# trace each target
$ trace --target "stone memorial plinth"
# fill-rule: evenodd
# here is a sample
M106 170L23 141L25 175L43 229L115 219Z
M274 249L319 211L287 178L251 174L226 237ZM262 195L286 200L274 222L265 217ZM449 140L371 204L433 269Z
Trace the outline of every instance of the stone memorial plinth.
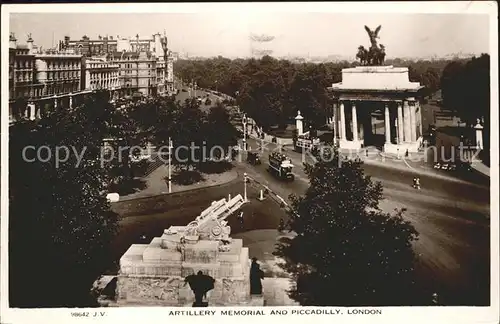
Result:
M244 247L241 239L233 239L229 236L230 228L224 219L239 209L244 202L240 194L228 201L224 199L214 202L192 222L185 226L173 226L166 230L161 237L156 237L148 244L133 244L120 260L120 270L117 277L117 305L138 306L192 306L194 302L194 294L184 280L187 276L195 274L199 271L215 279L214 288L208 292L205 300L209 306L231 306L246 305L253 303L250 294L250 285L249 278L250 264L248 248Z

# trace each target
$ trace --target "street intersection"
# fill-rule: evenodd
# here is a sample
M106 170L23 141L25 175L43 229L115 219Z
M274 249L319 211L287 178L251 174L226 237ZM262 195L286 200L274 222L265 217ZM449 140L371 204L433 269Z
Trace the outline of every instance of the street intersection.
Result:
M490 230L489 226L490 204L489 179L478 177L465 181L426 171L414 163L384 158L371 152L369 158L359 155L365 160L364 167L365 173L383 184L384 198L379 207L389 213L405 207L404 217L411 221L420 234L420 238L415 244L415 251L419 256L418 271L429 293L438 292L443 303L450 305L485 305L489 303L489 284ZM281 197L287 200L290 194L301 195L309 188L308 179L301 162L312 162L308 155L296 152L289 146L284 146L284 153L290 157L294 166L295 182L283 182L267 171L268 154L279 149L276 143L266 143L261 152L262 165L252 165L246 162L246 153L242 152L233 165L240 178L223 185L186 192L157 198L164 201L151 210L136 214L121 213L121 231L115 247L118 256L132 243L137 243L137 237L143 233L148 237L159 236L163 229L173 225L185 225L215 200L228 195L243 194L243 173L247 174L251 180L247 187L250 204L243 209L245 213L245 223L242 227L236 218L231 216L228 220L235 236L242 235L244 242L250 246L250 254L258 254L265 250L272 251L274 243L268 236L277 235L276 229L281 218L286 215L278 200L269 198ZM248 149L257 149L262 146L261 141L247 136ZM418 175L423 189L417 190L412 188L412 178ZM261 202L257 200L263 188L268 188L273 194L266 194L266 200ZM259 243L261 230L265 232L266 240ZM205 92L197 91L204 97Z

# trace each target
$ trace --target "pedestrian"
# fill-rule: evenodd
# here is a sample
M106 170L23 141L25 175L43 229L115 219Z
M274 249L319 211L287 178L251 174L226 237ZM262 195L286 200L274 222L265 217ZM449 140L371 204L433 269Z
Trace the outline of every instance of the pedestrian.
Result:
M240 223L240 227L243 228L244 224L244 221L243 212L242 210L238 216L238 219Z
M278 231L281 232L283 231L285 227L284 220L285 219L281 218L279 224Z
M264 273L260 268L260 266L257 261L257 258L253 257L252 260L250 271L250 294L253 295L262 295L262 283L261 281L264 277Z
M439 305L439 298L437 293L433 293L432 296L432 303L435 305Z
M409 152L407 148L405 154L405 157L408 157L409 156Z

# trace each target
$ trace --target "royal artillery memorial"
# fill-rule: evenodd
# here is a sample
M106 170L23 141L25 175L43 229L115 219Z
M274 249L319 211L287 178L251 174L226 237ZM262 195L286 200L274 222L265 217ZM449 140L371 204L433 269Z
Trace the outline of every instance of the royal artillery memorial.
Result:
M206 294L206 303L211 306L264 306L263 297L250 295L250 261L248 248L244 247L241 239L231 239L230 234L230 228L225 220L230 215L237 211L243 204L244 200L240 194L229 200L223 199L215 201L194 220L186 226L172 226L164 231L163 236L153 238L149 244L133 244L120 259L120 269L117 276L116 297L116 306L182 306L191 307L195 298L189 286L185 284L184 278L200 272L215 279L213 289Z

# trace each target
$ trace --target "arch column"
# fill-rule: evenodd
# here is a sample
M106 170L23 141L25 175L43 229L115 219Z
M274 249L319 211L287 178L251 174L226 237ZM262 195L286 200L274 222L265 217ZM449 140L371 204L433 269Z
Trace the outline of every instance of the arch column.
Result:
M423 131L421 109L419 100L417 100L416 103L416 110L418 110L418 114L419 126L419 136L423 136Z
M411 142L416 142L417 138L416 137L416 110L415 102L413 99L410 103L409 101L410 117L410 122L411 126L410 130L411 134Z
M346 127L345 112L343 100L342 102L341 100L339 104L340 108L340 125L339 129L340 133L340 139L342 140L346 140Z
M397 113L398 113L397 117L397 121L398 143L396 144L399 144L403 142L404 140L404 132L403 117L402 102L398 101L397 104Z
M403 106L404 114L403 112L404 124L404 142L411 142L411 128L410 113L410 109L409 104L407 100L404 100Z
M337 104L335 103L333 103L332 107L333 112L332 114L333 132L333 137L334 141L336 140L337 136L337 126L338 124L336 118L337 112L336 114Z
M352 102L352 123L353 141L356 142L359 140L358 128L357 117L356 103L354 102Z
M388 103L385 103L385 143L390 144L391 142L391 128L390 119L389 108Z

